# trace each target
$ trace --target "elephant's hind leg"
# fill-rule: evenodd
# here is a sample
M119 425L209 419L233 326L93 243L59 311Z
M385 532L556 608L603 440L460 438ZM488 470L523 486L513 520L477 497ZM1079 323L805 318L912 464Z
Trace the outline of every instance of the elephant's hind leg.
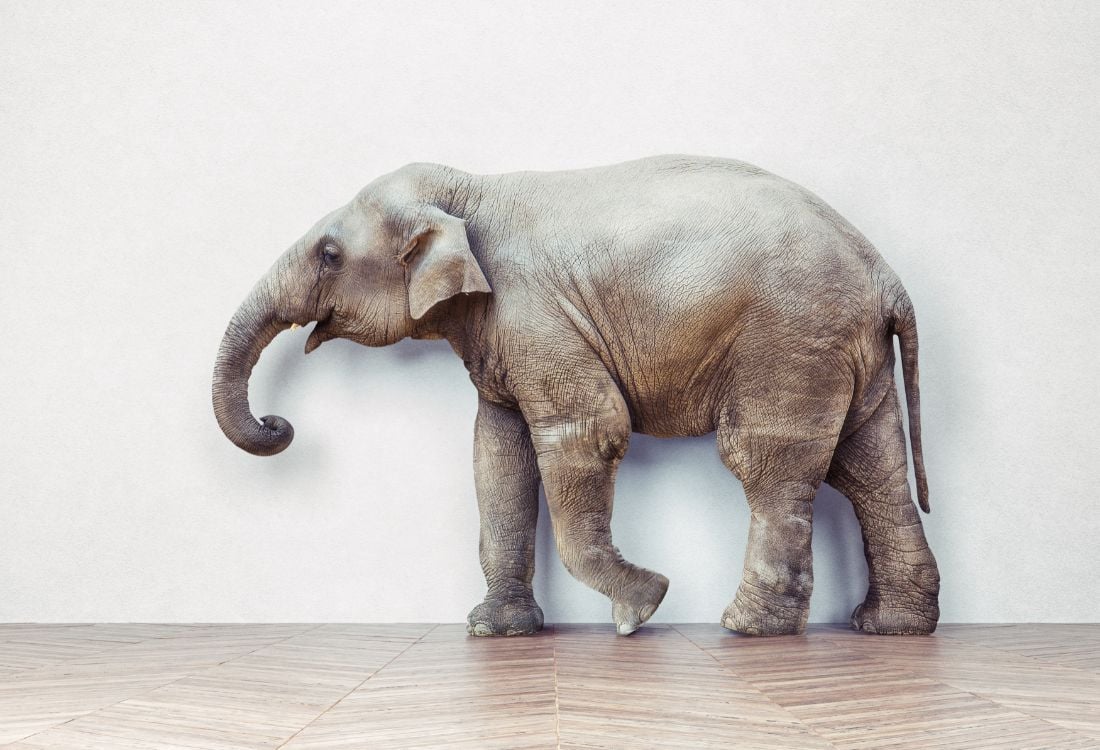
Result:
M719 419L718 448L725 464L742 480L751 512L750 529L742 580L732 603L726 608L721 621L725 628L749 635L778 635L802 633L806 625L813 584L812 550L812 502L827 471L849 405L851 389L842 374L831 378L825 373L806 372L801 375L789 374L784 381L757 387L745 382L742 393L734 395L731 408Z
M890 390L872 416L838 446L826 480L851 500L861 526L869 572L869 588L864 602L853 612L851 623L854 629L881 634L926 634L934 631L939 617L938 599L939 575L936 562L928 546L917 509L911 498L907 472L906 447L895 386L891 385Z
M543 625L543 613L533 597L532 585L538 504L539 476L533 447L526 423L518 412L506 409L482 399L479 404L475 429L474 458L476 487L481 521L479 550L481 563L488 587L486 598L468 614L468 632L472 635L527 635L539 631Z

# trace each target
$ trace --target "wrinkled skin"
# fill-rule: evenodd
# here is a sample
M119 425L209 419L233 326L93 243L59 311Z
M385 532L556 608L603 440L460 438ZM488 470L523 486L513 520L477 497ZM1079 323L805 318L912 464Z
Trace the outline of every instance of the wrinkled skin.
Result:
M610 598L618 633L629 634L650 617L666 593L667 578L623 560L610 534L614 478L633 431L662 437L716 433L721 458L743 483L752 513L743 579L721 622L731 630L759 636L802 632L812 587L811 532L812 500L825 479L850 497L862 527L870 581L866 599L852 614L852 627L874 633L930 633L937 623L939 577L906 479L906 448L894 378L893 335L900 339L920 505L928 510L920 441L916 330L912 304L898 279L867 240L817 197L795 185L740 161L669 156L580 171L479 176L436 165L410 165L370 183L348 204L323 219L277 261L233 316L218 355L213 391L218 424L236 445L259 456L277 453L290 444L292 427L280 417L252 418L247 379L264 346L291 324L318 323L308 338L307 353L328 339L341 337L374 347L409 338L446 338L462 359L479 394L474 461L481 522L480 556L489 591L468 617L472 635L520 635L540 630L544 618L532 592L538 485L544 483L560 558L575 577Z

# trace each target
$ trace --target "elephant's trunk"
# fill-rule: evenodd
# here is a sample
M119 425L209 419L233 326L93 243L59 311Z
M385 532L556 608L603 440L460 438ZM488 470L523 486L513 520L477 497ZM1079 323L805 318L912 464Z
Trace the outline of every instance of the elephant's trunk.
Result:
M293 440L293 429L290 423L281 417L269 415L258 421L252 416L248 398L248 383L250 375L264 348L283 330L291 325L279 317L274 302L276 296L268 278L256 286L234 315L225 333L217 356L213 380L213 405L218 424L229 439L240 448L255 455L274 455L285 449Z

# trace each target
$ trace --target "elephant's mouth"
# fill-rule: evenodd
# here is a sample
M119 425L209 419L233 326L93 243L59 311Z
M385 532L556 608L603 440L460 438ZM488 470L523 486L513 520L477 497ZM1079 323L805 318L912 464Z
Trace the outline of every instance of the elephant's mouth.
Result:
M336 334L332 333L330 329L330 325L333 319L333 310L330 310L326 316L318 320L312 331L307 339L304 350L305 354L309 354L320 346L324 342L336 337Z

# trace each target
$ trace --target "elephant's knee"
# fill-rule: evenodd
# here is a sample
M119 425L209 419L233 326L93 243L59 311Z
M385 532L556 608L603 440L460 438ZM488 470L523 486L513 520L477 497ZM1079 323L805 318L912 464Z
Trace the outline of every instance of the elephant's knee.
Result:
M813 501L820 483L800 480L792 481L773 481L757 483L745 483L746 497L749 506L753 513L770 519L776 523L811 524L813 512Z
M629 445L631 430L630 420L612 412L562 420L552 420L532 426L532 438L540 463L552 463L557 466L567 466L579 469L617 464L624 456Z

